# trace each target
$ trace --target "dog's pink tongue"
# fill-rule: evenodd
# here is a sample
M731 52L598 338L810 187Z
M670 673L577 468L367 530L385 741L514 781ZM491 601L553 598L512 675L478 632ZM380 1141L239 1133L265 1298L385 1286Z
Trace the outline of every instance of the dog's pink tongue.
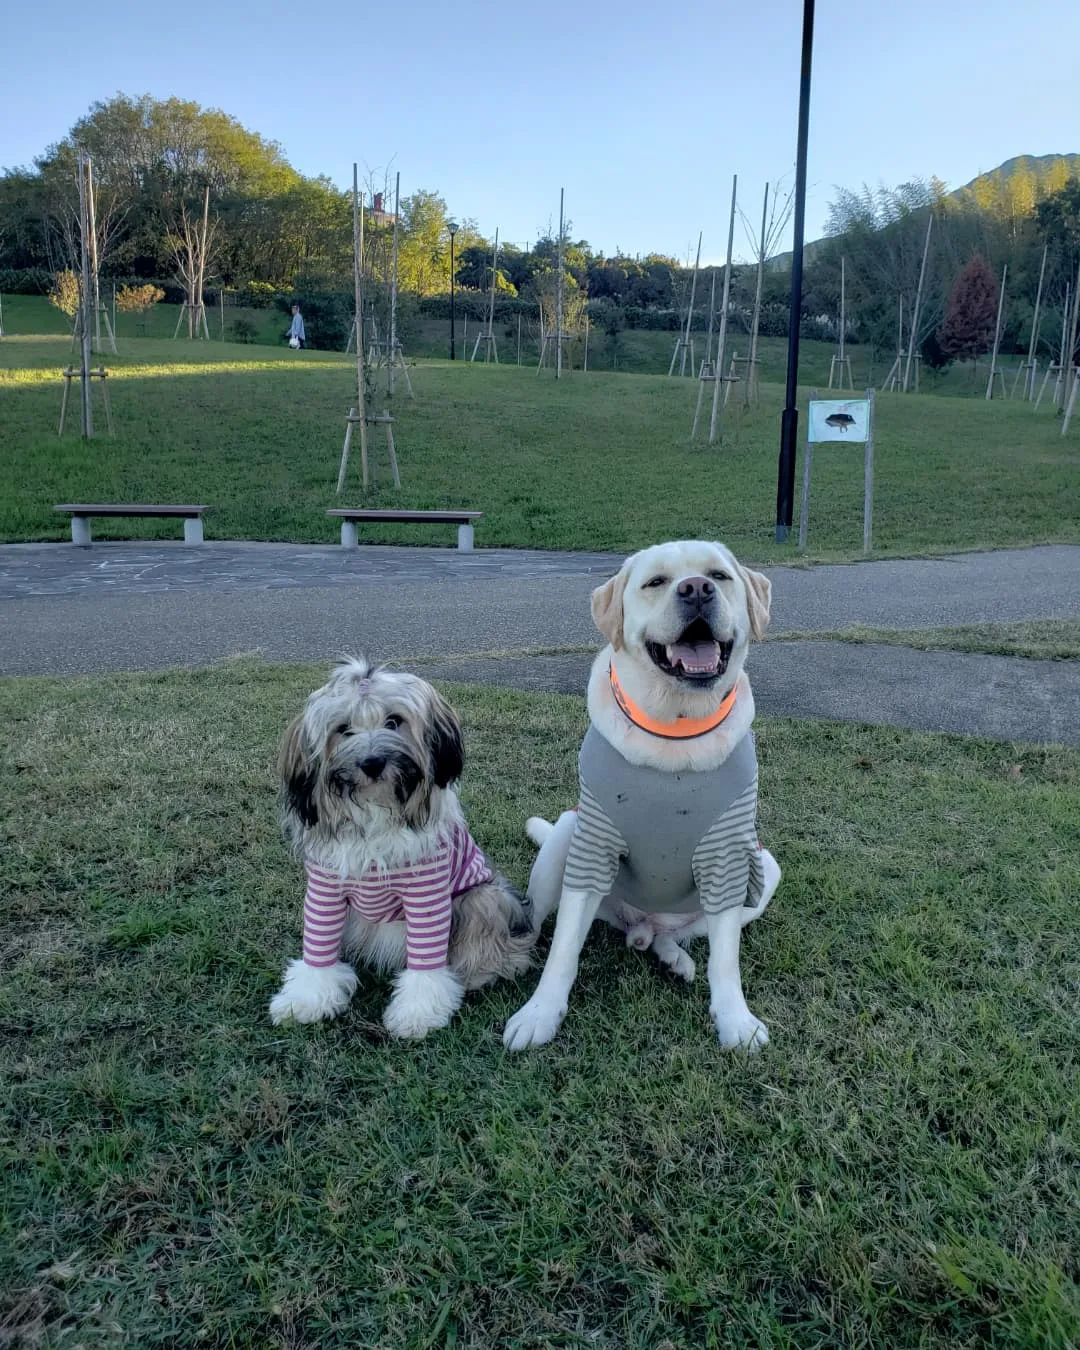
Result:
M713 641L706 643L677 643L668 645L666 649L667 658L672 667L680 665L687 674L704 674L715 673L719 667L719 645Z

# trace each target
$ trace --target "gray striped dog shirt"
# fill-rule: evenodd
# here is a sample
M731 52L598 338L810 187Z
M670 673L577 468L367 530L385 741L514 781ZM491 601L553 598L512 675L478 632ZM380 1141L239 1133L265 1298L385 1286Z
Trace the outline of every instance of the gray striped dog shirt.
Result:
M647 913L719 912L738 905L756 905L764 890L764 880L756 824L758 774L754 737L749 731L720 767L712 770L672 772L631 764L592 726L586 733L579 756L579 803L577 820L564 874L564 885L575 890L612 894Z

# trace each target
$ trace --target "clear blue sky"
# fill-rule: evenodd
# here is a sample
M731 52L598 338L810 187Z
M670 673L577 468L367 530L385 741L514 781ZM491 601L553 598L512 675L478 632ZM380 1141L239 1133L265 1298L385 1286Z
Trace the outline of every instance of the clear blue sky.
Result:
M801 0L646 5L639 0L552 0L548 4L464 3L226 0L167 6L108 0L89 9L61 0L46 10L13 4L4 20L5 76L0 88L0 166L21 165L62 136L93 101L119 93L182 97L221 108L280 145L297 170L348 185L354 158L379 176L387 165L402 173L402 191L437 189L457 216L474 218L483 231L523 245L556 218L563 185L574 235L607 252L657 250L685 256L702 228L706 260L723 255L732 174L738 172L740 204L758 218L764 182L794 173ZM903 4L818 0L811 114L807 238L821 234L834 185L889 184L935 173L954 187L1016 154L1080 153L1080 6L1060 0L908 0Z

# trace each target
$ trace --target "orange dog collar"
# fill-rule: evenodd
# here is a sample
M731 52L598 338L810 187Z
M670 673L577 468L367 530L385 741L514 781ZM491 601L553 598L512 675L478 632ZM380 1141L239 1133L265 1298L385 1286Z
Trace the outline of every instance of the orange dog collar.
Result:
M631 723L640 729L658 737L675 740L690 739L705 735L719 727L729 715L736 702L736 686L730 690L714 713L702 718L692 718L680 717L670 723L651 718L633 703L622 689L613 667L609 667L610 684L615 701Z

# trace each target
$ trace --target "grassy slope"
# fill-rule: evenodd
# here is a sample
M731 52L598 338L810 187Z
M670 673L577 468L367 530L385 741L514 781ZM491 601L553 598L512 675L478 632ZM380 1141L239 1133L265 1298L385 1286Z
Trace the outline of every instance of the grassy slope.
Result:
M763 835L782 860L786 877L773 911L747 935L744 964L750 1000L774 1032L769 1050L751 1061L721 1053L709 1034L705 985L678 986L604 930L589 939L570 1020L554 1046L520 1060L504 1056L497 1031L533 981L472 997L452 1028L417 1046L386 1043L378 1027L387 984L367 975L349 1013L332 1027L273 1029L264 1012L283 959L297 949L300 890L275 826L271 763L279 729L321 672L239 663L206 673L0 683L0 880L6 895L0 987L0 1164L0 1338L58 1337L66 1327L85 1345L632 1346L1064 1347L1080 1334L1075 1235L1077 1184L1076 892L1080 884L1080 754L829 724L766 723L761 729ZM520 884L528 871L523 817L571 800L580 700L457 688L471 751L464 796L475 833Z
M479 506L488 513L477 532L480 545L628 550L658 538L696 534L723 538L750 560L792 556L771 543L780 388L767 385L759 408L730 410L722 448L688 443L695 389L694 382L601 374L555 381L515 367L495 369L439 363L415 368L416 401L398 397L395 412L404 490L372 494L378 505ZM40 337L0 343L0 382L8 473L0 490L0 540L65 538L66 526L50 509L62 500L208 500L216 509L207 522L208 536L329 541L336 536L328 519L353 375L346 357L328 353L130 341L109 361L117 438L86 448L77 436L55 437L60 391L56 370L69 359L66 342ZM895 554L1075 539L1077 521L1063 510L1080 460L1080 440L1061 438L1053 414L1010 403L881 396L877 440L875 548ZM861 546L861 451L836 448L816 455L810 539L811 557L854 557ZM371 531L369 538L424 542L425 534L414 529ZM131 537L130 521L96 526L98 537ZM346 501L360 501L359 466L354 464ZM175 525L140 526L139 535L176 534Z

